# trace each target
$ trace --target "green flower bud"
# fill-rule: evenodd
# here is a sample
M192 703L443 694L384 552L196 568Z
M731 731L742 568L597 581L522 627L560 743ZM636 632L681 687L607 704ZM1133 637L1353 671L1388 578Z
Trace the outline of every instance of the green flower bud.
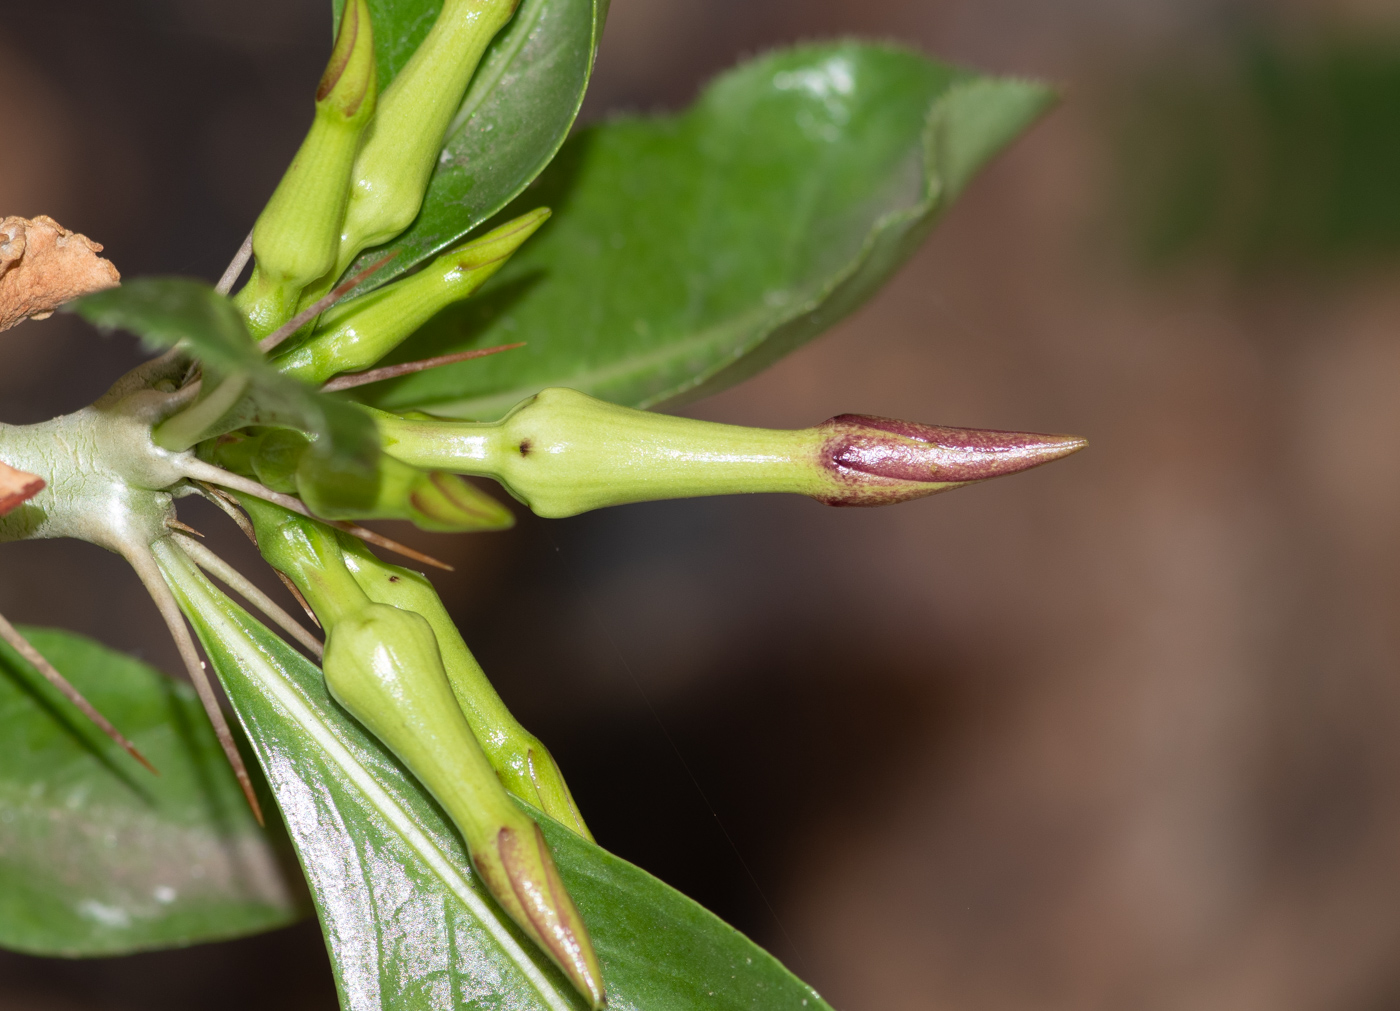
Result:
M514 523L514 516L506 507L455 474L444 471L424 471L405 464L389 456L381 456L372 474L358 469L338 467L315 453L304 453L296 472L296 490L313 514L329 519L357 520L376 519L405 519L425 530L441 532L465 532L509 529Z
M329 628L324 661L325 682L336 699L401 759L448 813L466 841L472 861L485 886L516 923L545 950L595 1008L603 1006L602 974L583 921L563 884L537 824L513 804L493 772L457 704L444 670L433 630L422 616L390 605L371 603Z
M288 494L298 494L297 475L301 463L311 445L310 441L302 432L286 429L267 429L249 442L248 455L254 475L262 484L276 491Z
M381 453L372 469L338 465L313 452L311 441L302 433L285 429L265 429L252 432L230 433L202 449L201 456L227 469L254 478L274 491L298 495L315 515L334 520L407 519L422 529L439 532L466 532L507 529L514 524L514 516L505 506L452 472L424 471Z
M443 308L474 293L550 216L549 209L536 209L438 258L418 273L338 305L323 315L315 333L305 342L275 358L273 364L282 371L311 384L320 384L338 373L360 371L374 365Z
M445 672L433 628L420 614L369 600L347 566L336 532L320 523L249 496L239 496L253 522L264 557L297 584L328 632L323 667L327 686L334 698L399 758L445 810L463 836L470 858L484 885L511 918L554 960L595 1009L603 1005L601 973L586 927L561 880L538 826L510 800L467 723Z
M493 477L541 517L564 517L608 505L668 498L758 492L787 492L807 495L832 505L879 505L907 500L1031 467L1075 452L1087 443L1076 437L947 428L848 414L813 428L793 431L746 428L634 410L603 402L571 390L554 387L528 399L495 424L415 420L374 412L386 452L407 463Z
M256 259L251 280L234 300L247 319L252 336L262 338L292 317L304 287L328 273L335 265L350 190L351 174L363 132L375 113L376 71L370 14L366 0L347 0L334 49L317 91L314 121L304 141L253 229L253 248Z
M334 270L326 285L327 289L363 249L386 242L406 229L417 215L450 124L461 105L464 92L488 44L513 14L518 0L445 0L433 28L381 97L378 112L355 163L352 187Z
M379 560L359 541L342 534L341 544L347 566L370 599L423 615L433 629L452 690L476 738L506 789L587 838L592 838L556 763L541 741L524 729L508 710L468 648L430 581L419 573Z

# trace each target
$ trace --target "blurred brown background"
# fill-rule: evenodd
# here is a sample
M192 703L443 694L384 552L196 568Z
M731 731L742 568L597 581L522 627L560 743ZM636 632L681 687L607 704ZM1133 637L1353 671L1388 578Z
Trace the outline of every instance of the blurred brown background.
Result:
M681 106L711 74L770 44L849 33L906 40L939 57L1060 82L1066 103L982 177L885 293L827 337L695 412L717 420L798 428L847 410L958 425L1086 434L1090 450L1041 471L882 511L830 510L805 500L762 497L637 505L435 548L460 566L441 586L474 647L516 712L556 750L602 843L692 894L774 951L845 1011L1400 1010L1400 1003L1400 418L1400 8L1380 1L1058 0L616 0L587 117ZM0 213L49 214L103 242L123 273L219 274L299 141L330 35L325 0L1 0ZM318 934L310 927L183 952L74 964L0 954L0 1009L333 1008L335 1000ZM83 544L5 545L0 607L12 620L64 624L176 669L152 608L117 560ZM85 404L138 355L130 342L57 318L2 335L0 419L31 422ZM189 516L212 534L219 521L193 507Z

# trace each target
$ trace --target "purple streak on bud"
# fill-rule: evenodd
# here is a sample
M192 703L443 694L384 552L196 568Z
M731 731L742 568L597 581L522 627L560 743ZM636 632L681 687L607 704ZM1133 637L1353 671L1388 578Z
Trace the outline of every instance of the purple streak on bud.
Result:
M336 91L356 54L362 28L368 32L372 30L368 24L362 25L362 16L367 21L368 9L356 0L346 0L332 55L318 85L315 97L317 104L322 103ZM347 94L337 96L337 104L342 115L348 119L354 117L375 85L372 38L368 38L358 47L359 65Z
M821 461L841 486L839 493L820 499L834 506L883 505L926 495L954 486L1018 472L1069 455L1088 444L1080 437L932 426L886 418L849 414L832 418L820 427L827 437L821 448Z

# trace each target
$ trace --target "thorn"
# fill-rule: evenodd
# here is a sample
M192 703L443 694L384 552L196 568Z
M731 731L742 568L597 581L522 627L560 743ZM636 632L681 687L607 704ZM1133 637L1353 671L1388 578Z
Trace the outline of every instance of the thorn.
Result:
M492 355L525 346L525 341L483 349L461 352L335 377L320 387L323 393L336 392L440 367L458 362Z
M228 295L252 255L253 234L251 230L216 285L216 291L222 295Z
M309 619L314 623L317 628L322 628L322 625L302 593L292 580L282 571L274 569L275 574L303 608Z
M419 562L446 571L455 571L454 567L361 526L345 521L327 520L314 514L296 497L273 491L259 483L197 460L190 462L186 475L194 479L196 474L203 475L203 480L220 483L226 487L275 504L298 514L344 531L365 541Z
M356 274L333 289L326 295L298 314L259 342L257 346L264 353L269 352L295 333L306 323L327 310L362 281L377 271L398 255L397 251L388 254Z
M38 652L9 621L0 615L0 636L37 670L93 723L151 773L160 776L159 772L131 742L123 735L65 678Z
M262 828L266 824L243 759L235 744L230 727L199 656L188 627L171 590L154 559L148 550L144 553L134 551L126 556L151 597L174 640L188 674L209 719L222 749L233 770L253 814Z
M254 529L251 522L238 506L237 500L215 486L202 481L195 481L196 486L201 489L205 497L228 515L240 528L256 548L258 543Z
M417 551L391 539L361 526L343 521L322 521L366 542L408 558L444 571L455 572L454 567L431 556Z
M324 644L317 639L233 566L203 545L177 534L173 539L194 563L211 574L259 610L306 649L319 658L324 654Z
M169 528L204 539L204 535L194 528L172 517L167 519L165 525Z

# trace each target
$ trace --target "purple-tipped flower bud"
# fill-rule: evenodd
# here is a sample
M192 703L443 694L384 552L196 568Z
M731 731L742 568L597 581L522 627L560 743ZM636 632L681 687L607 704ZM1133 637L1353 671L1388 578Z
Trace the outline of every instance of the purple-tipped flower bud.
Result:
M414 466L491 476L540 516L563 517L609 505L677 497L760 492L798 493L832 505L878 505L898 502L1025 469L1073 453L1087 444L1078 437L949 428L847 414L809 429L793 430L747 428L646 412L610 404L568 389L552 388L523 402L496 424L401 418L375 411L385 453Z
M846 414L830 419L817 429L825 436L818 455L834 485L831 493L813 496L833 506L876 506L904 501L972 482L1019 472L1063 457L1084 448L1088 441L1080 437L935 426L873 416Z

